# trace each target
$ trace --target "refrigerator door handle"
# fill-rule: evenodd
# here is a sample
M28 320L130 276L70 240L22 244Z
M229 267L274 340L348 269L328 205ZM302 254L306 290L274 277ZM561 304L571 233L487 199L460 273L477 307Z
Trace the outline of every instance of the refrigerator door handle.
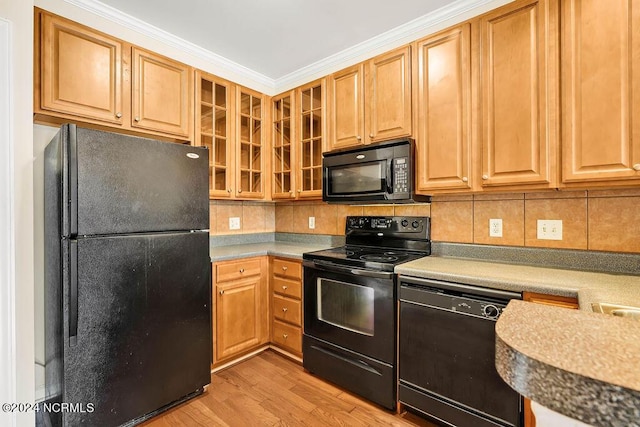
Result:
M69 303L69 345L74 346L77 341L78 319L78 250L76 241L70 241L70 280Z

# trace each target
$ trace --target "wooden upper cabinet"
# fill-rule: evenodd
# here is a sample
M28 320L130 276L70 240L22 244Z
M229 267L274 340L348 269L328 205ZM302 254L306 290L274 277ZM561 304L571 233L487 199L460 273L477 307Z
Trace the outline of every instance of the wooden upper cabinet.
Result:
M325 78L297 88L296 93L297 129L299 129L296 139L296 163L297 167L296 184L297 198L322 198L322 153L325 147L326 135L326 101Z
M562 139L562 179L564 184L591 184L602 185L629 184L640 179L640 80L637 76L640 70L640 1L636 0L566 0L561 3L562 18L561 41L562 112Z
M410 46L406 46L379 56L367 62L367 67L365 71L366 82L365 91L365 132L368 132L366 143L389 139L397 137L408 136L412 134L411 68L411 53Z
M556 120L557 109L556 34L558 9L556 0L517 1L480 17L480 27L481 127L481 184L485 188L514 185L533 188L555 187L555 158L557 125Z
M331 132L327 149L329 150L360 145L412 134L411 75L411 53L410 46L405 46L333 74L330 79L331 116L330 120Z
M330 89L331 106L330 111L331 117L330 121L332 130L328 149L331 150L364 144L364 96L364 64L359 64L341 71L331 76Z
M43 13L40 17L40 61L39 65L40 81L36 83L35 111L46 113L53 112L77 116L81 118L113 125L122 125L126 115L123 109L123 43L115 39L65 19Z
M234 175L234 159L231 141L233 141L232 128L234 91L235 87L232 83L203 72L196 71L196 86L195 133L194 144L207 147L209 151L209 190L210 198L228 198L232 196Z
M295 110L295 91L290 91L272 98L272 120L273 124L272 133L272 152L271 165L273 181L272 184L272 199L288 199L295 198L296 194L294 190L295 180L295 172L294 168L295 162L294 152L295 128L295 122L294 118Z
M420 192L431 193L435 191L466 190L471 189L471 163L472 143L471 120L471 53L470 24L467 23L417 42L414 49L415 60L417 95L415 102L417 113L417 170L419 170L417 187Z
M264 158L268 156L268 152L264 152L265 148L265 138L262 125L265 121L266 100L264 94L242 87L238 86L236 90L236 130L235 134L236 158L236 175L235 196L241 198L263 198L265 194L264 181L265 162Z
M191 68L183 64L144 50L134 47L132 55L133 61L132 86L132 127L170 134L188 138L190 134L192 115L192 106L193 80Z

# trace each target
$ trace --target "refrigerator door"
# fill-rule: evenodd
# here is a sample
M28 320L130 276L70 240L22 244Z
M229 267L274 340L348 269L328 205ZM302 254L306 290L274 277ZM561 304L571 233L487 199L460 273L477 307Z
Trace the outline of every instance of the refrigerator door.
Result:
M66 124L61 130L66 136L62 156L67 155L66 169L68 201L65 223L65 236L124 234L128 233L185 230L209 229L208 168L208 149L82 128Z
M210 382L210 369L212 345L211 316L211 269L208 255L209 237L207 232L189 232L90 238L66 241L69 262L62 278L65 284L63 298L64 314L64 380L62 402L84 404L84 410L63 413L63 425L119 425L143 416L198 390ZM87 410L87 404L92 404L92 411Z

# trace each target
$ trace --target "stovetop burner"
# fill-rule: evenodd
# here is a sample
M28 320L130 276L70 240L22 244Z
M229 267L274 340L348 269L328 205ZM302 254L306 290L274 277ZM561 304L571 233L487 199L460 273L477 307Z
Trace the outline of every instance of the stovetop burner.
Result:
M360 258L362 260L368 261L383 262L387 262L392 263L398 260L398 256L391 256L383 254L381 255L371 254L367 254L369 255L361 255Z

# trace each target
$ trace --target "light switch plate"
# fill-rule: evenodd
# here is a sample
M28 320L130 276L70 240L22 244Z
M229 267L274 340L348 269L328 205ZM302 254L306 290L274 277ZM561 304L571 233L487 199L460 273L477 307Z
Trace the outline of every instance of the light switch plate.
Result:
M240 218L238 217L229 217L229 229L232 230L239 230L240 228Z
M537 239L544 240L562 240L562 220L537 220Z
M315 217L311 216L308 219L308 223L309 229L315 229Z
M489 222L489 236L492 237L502 237L502 219L490 219Z

